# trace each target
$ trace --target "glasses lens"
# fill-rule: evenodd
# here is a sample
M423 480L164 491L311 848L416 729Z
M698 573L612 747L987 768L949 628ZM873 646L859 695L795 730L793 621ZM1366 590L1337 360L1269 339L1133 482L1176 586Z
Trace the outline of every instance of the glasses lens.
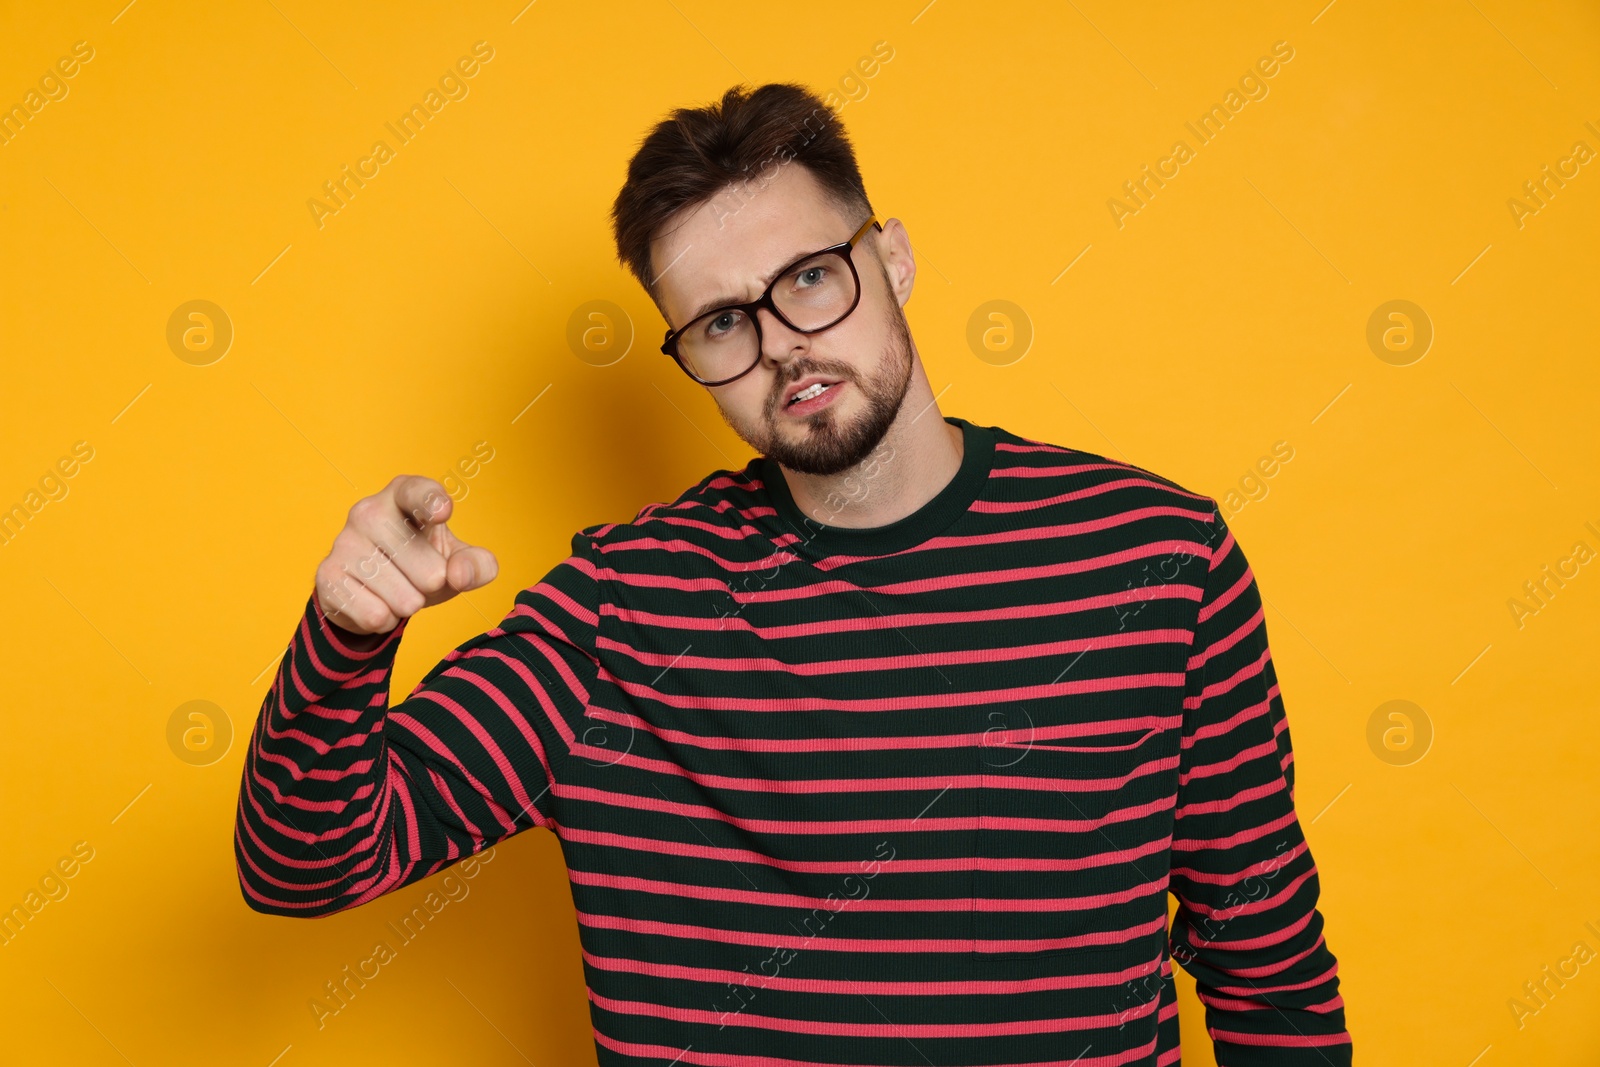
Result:
M754 324L743 311L724 309L711 312L694 321L679 338L677 346L679 356L693 375L703 381L719 381L741 374L759 359L759 345Z
M840 254L829 253L812 257L789 270L773 288L773 301L786 319L800 330L816 330L832 324L844 316L855 298L854 275Z
M829 252L808 258L790 269L772 285L773 303L794 328L811 333L840 321L851 309L856 299L855 276L841 255ZM742 373L759 360L759 341L754 324L744 312L730 309L718 309L698 318L683 332L678 341L678 354L693 375L704 381L720 381Z

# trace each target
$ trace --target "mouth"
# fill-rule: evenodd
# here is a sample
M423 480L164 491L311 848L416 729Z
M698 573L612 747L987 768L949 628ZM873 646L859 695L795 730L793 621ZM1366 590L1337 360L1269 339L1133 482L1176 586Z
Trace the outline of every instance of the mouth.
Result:
M785 391L783 405L787 407L814 399L828 390L840 384L840 380L812 374L788 386Z
M814 378L802 383L797 383L788 390L782 407L785 413L797 417L811 414L830 403L838 392L843 381Z

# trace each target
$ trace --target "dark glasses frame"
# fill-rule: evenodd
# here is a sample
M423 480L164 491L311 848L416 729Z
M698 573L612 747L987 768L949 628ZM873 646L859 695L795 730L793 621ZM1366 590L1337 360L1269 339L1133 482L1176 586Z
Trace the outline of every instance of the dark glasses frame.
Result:
M671 357L686 374L699 384L713 386L728 384L747 374L760 362L762 350L761 326L757 311L765 308L787 327L803 334L813 334L832 327L847 318L859 304L862 290L858 271L853 261L852 250L870 228L875 227L881 232L883 227L874 214L847 240L798 257L778 271L759 299L748 303L727 305L704 313L677 330L668 330L660 351ZM805 329L795 326L772 301L772 293L776 285L796 266L805 261L829 253L839 253L851 270L856 294L850 305L838 318L821 326ZM751 320L756 332L755 356L749 366L733 376L713 381L699 378L678 353L678 340L688 329L703 320L730 311L742 312Z

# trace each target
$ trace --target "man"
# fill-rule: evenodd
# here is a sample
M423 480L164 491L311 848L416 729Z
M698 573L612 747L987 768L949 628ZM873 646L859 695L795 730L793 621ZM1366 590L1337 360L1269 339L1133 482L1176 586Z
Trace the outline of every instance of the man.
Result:
M733 429L761 455L739 471L716 470L676 500L576 534L571 556L517 596L502 624L458 646L397 706L386 706L390 670L405 623L418 611L494 578L495 557L447 530L453 504L431 479L403 476L353 507L326 560L250 740L234 838L242 892L256 911L307 918L358 906L536 825L559 835L572 882L599 1062L609 1065L1175 1064L1179 1053L1172 959L1196 977L1220 1064L1349 1064L1336 962L1323 938L1316 870L1294 813L1291 747L1255 580L1214 501L1137 467L940 414L904 316L916 270L905 226L873 215L846 135L818 98L796 85L767 85L659 123L634 156L613 212L619 254L671 324L663 350L709 391ZM1169 935L1167 892L1179 905Z

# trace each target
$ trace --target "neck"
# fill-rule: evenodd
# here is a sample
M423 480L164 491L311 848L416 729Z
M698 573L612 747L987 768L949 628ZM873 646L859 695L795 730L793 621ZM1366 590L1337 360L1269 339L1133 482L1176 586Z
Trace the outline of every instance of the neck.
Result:
M887 525L915 512L939 493L958 472L964 454L964 437L959 427L944 422L919 358L914 358L912 376L898 414L878 447L857 465L833 475L811 475L780 467L791 495L801 512L825 525L849 528L868 528Z

